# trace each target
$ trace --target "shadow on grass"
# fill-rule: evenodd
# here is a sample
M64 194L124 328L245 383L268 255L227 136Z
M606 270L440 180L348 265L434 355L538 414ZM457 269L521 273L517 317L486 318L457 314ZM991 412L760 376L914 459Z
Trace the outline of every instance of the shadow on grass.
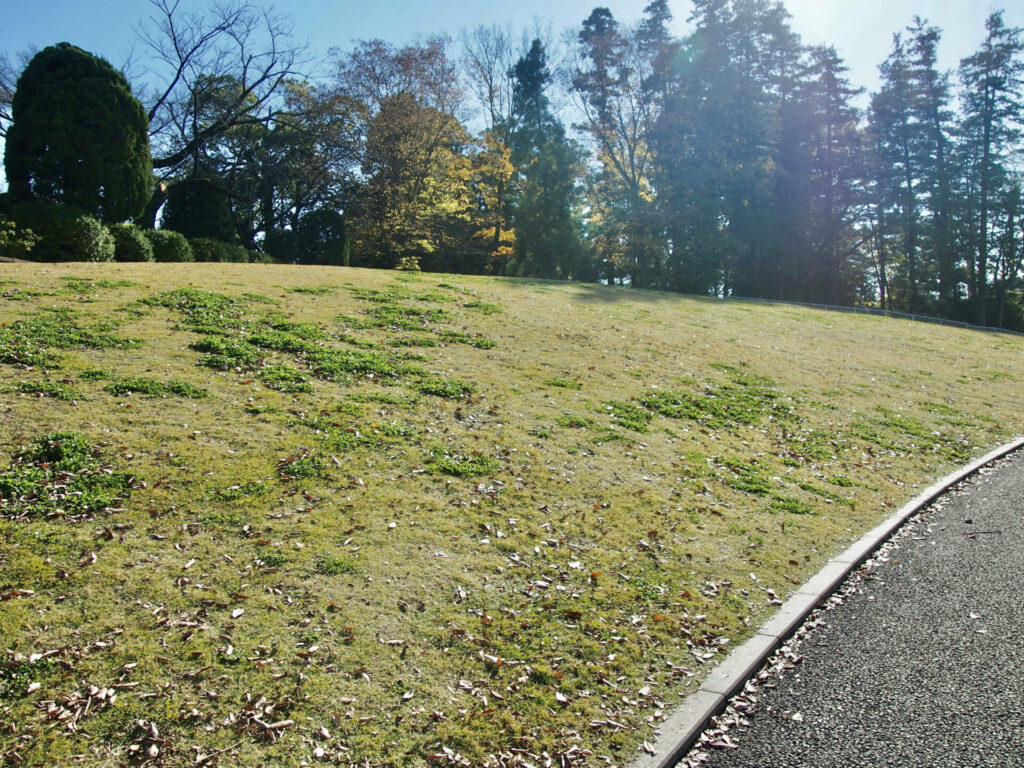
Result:
M584 302L611 304L636 301L652 303L679 298L712 301L720 301L712 297L677 293L667 290L639 289L626 286L609 286L586 282L578 282L550 279L507 277L494 278L505 286L514 288L535 289L558 288L574 289L574 297Z

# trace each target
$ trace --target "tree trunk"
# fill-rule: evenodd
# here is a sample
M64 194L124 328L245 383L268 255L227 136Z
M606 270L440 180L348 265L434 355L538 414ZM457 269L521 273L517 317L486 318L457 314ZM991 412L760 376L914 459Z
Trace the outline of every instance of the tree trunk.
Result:
M156 217L160 208L167 199L168 184L164 182L159 182L155 187L152 195L150 199L147 203L142 214L134 221L135 225L144 229L155 229L156 221Z

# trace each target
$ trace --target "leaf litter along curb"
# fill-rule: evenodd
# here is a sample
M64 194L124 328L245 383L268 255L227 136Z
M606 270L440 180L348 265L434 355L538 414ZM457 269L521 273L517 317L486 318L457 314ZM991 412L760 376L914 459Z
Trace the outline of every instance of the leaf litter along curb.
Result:
M815 356L834 316L764 307L753 314L676 297L599 288L464 278L405 276L360 270L217 265L201 277L177 265L60 265L59 274L136 284L97 291L68 323L97 330L98 317L118 317L117 336L144 342L134 346L40 345L60 355L61 372L87 400L71 403L0 394L7 453L58 427L74 429L102 449L111 470L145 477L149 487L79 525L37 517L1 522L7 559L0 563L0 646L20 658L113 636L117 642L37 678L40 687L1 704L22 730L0 736L0 754L60 762L101 742L125 755L157 747L163 765L191 765L195 757L214 755L221 765L317 763L594 765L625 762L687 689L823 559L956 456L1021 425L1010 379L992 376L1017 364L962 330L931 328L935 345L889 359L886 346L901 327L844 316L849 368L823 379L831 358ZM89 712L87 735L37 727L38 703L85 690L82 680L99 690L128 682L111 707ZM208 397L117 398L102 391L109 382L131 377L190 383ZM8 326L64 299L56 294L2 305ZM871 380L886 366L902 366L914 384ZM415 362L399 357L407 338L432 339ZM19 382L44 378L9 360L3 365ZM491 314L462 304L478 301L501 307ZM307 378L314 391L280 391ZM39 291L54 293L64 284L52 277ZM143 660L122 683L119 668ZM580 387L537 385L557 379ZM634 343L622 345L624 322Z
M905 520L894 534L880 546L876 552L850 573L838 589L810 613L794 634L766 659L760 670L728 702L724 710L713 718L678 765L682 768L697 768L709 761L713 750L738 749L743 736L743 729L750 725L750 717L758 713L760 691L773 687L780 680L797 669L802 659L800 652L802 645L814 636L816 630L828 623L828 614L840 607L862 591L862 585L876 576L900 549L903 541L919 536L921 526L926 526L926 534L931 532L930 518L953 501L954 497L963 492L966 485L974 481L974 477L963 480L945 491L941 497ZM979 470L979 475L994 471L1010 459L1003 459L991 466ZM803 722L803 714L796 710L790 717L796 722ZM652 746L648 753L656 754Z

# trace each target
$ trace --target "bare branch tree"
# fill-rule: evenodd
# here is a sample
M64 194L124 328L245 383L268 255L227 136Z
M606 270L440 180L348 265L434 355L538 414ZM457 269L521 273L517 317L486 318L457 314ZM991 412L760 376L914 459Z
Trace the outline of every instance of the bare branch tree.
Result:
M179 10L180 0L151 0L154 12L136 32L142 45L149 51L152 63L146 75L160 85L141 95L148 111L155 169L170 169L197 155L206 144L234 126L264 122L273 114L281 86L305 63L305 46L294 43L289 21L246 0L231 0L216 3L207 15L187 14ZM216 112L203 111L214 97L218 99ZM231 97L225 100L226 85L230 84Z
M462 34L463 54L461 64L471 91L476 98L485 116L486 128L490 130L500 125L509 123L512 118L512 70L518 54L512 42L512 32L509 26L503 28L495 25L489 27L481 25L471 30L465 30Z
M9 126L13 118L12 111L12 104L18 78L20 73L38 51L37 47L31 46L18 52L16 64L11 62L10 58L6 52L0 52L0 137L5 137Z
M12 119L11 108L17 76L7 54L0 52L0 136L5 136Z

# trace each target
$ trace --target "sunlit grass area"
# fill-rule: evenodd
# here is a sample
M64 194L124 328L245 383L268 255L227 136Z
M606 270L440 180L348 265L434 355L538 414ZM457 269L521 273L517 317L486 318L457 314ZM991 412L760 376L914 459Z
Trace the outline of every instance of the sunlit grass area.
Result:
M1024 338L784 306L747 305L593 286L331 268L240 265L5 265L0 296L0 757L29 765L622 765L633 759L656 723L797 586L836 552L940 475L1023 430Z

